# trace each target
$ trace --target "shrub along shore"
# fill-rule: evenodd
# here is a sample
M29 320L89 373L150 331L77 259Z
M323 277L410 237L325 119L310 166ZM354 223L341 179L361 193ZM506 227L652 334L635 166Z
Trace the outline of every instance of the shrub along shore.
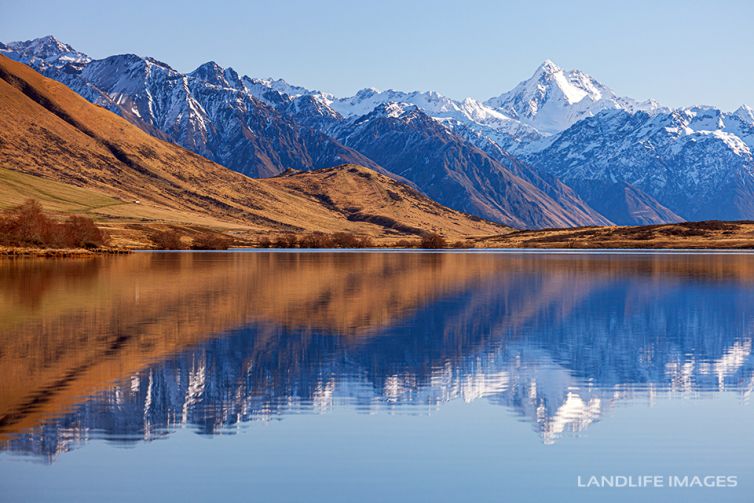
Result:
M15 247L27 247L61 249L94 249L106 246L109 240L107 234L97 227L91 218L82 216L70 216L64 222L59 222L46 215L38 202L30 199L21 205L6 211L0 218L0 245Z
M100 253L114 254L121 253L128 253L128 250L109 247L109 236L95 224L91 218L83 216L70 216L63 221L58 221L47 215L37 201L30 199L21 205L7 210L0 215L0 255L9 256L31 256L54 257L88 256Z
M259 248L302 248L306 249L329 248L369 248L386 247L377 245L369 236L358 236L350 233L342 232L330 234L317 232L300 235L290 234L277 237L273 240L268 238L262 238L255 246ZM401 239L388 247L393 248L412 248L431 249L454 248L467 248L472 247L470 243L459 241L449 244L443 236L435 233L427 233L420 237L412 239Z
M300 234L288 233L272 237L263 237L251 242L235 242L227 236L216 232L205 232L191 238L177 229L152 232L150 239L154 249L163 250L224 250L233 246L240 247L290 249L327 249L331 248L350 249L379 248L413 248L430 249L453 248L472 248L471 242L461 241L449 244L443 236L433 233L429 233L414 239L401 239L388 246L376 243L371 237L345 232L328 233L316 232Z
M122 248L114 248L104 247L95 249L77 248L42 248L26 247L0 246L0 257L39 257L52 258L75 257L89 257L97 255L112 255L129 254L133 251Z

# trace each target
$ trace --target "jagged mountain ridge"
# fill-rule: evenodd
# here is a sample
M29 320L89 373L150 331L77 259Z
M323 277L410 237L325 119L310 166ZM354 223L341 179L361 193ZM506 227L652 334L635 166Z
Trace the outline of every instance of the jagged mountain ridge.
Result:
M326 130L338 121L332 117L358 118L366 110L392 103L415 106L464 139L562 203L567 199L571 204L604 216L597 224L609 222L625 225L639 225L678 222L684 220L680 207L671 208L657 199L657 193L645 190L639 180L631 178L598 177L594 178L570 177L552 168L564 158L572 158L589 145L575 142L570 151L539 155L545 151L574 125L603 111L621 111L633 115L640 113L655 116L671 112L654 101L639 102L616 95L613 91L586 74L577 70L566 72L547 60L530 79L522 82L511 91L481 103L471 98L458 102L434 92L407 92L366 89L349 98L336 98L328 94L294 88L291 103L308 102L316 105L309 108L309 117L319 117L310 122ZM745 108L737 113L745 124ZM700 211L698 218L705 218L706 214ZM513 151L518 158L513 158L509 151ZM289 110L296 107L287 104Z
M500 147L515 154L540 149L548 143L543 140L564 130L580 120L606 109L652 112L666 110L653 100L642 102L619 96L606 86L579 70L565 71L548 59L539 66L530 78L521 82L512 90L482 102L470 97L463 100L454 100L434 91L423 92L417 91L407 92L390 89L383 91L372 88L361 89L352 97L338 98L330 94L272 81L257 81L266 84L254 89L259 97L264 97L271 89L284 94L295 100L309 95L333 112L347 118L365 115L378 106L390 103L404 103L414 105L452 129L467 127L483 139L479 142L471 141L483 149L483 142L491 140Z
M346 145L365 154L404 178L411 180L433 198L446 201L449 206L473 213L498 221L509 222L515 227L547 227L554 223L559 227L572 227L586 221L601 224L611 223L585 204L567 188L548 183L527 166L510 157L507 167L452 132L417 108L390 103L378 106L369 114L355 118L334 130L335 136ZM555 198L568 203L570 208L567 213L562 212L563 204L555 203Z

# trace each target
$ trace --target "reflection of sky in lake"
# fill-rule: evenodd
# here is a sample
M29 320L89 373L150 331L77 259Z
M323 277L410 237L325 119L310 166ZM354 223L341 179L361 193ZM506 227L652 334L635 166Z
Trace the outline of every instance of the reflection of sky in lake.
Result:
M184 456L171 462L191 472L210 461L190 458L208 456L221 467L194 475L225 479L233 487L234 461L275 479L275 467L317 488L311 477L329 463L342 472L340 497L357 495L360 485L394 480L403 485L361 495L368 498L424 495L452 499L433 485L455 487L461 496L499 502L508 489L519 496L552 495L557 490L575 491L576 474L733 473L742 480L740 489L706 489L706 496L743 498L746 483L754 483L754 463L746 453L754 448L749 397L753 385L754 256L592 256L438 255L420 260L414 255L327 259L298 255L259 267L260 253L239 258L221 253L211 258L149 261L150 274L169 268L177 278L189 278L178 298L161 298L174 317L125 320L130 294L105 305L77 307L110 317L102 331L120 340L118 325L155 328L178 339L196 324L184 324L193 315L205 322L207 334L132 371L125 356L130 339L115 346L107 337L88 339L87 344L103 344L105 357L127 373L114 372L115 382L95 388L59 411L50 410L26 427L17 427L57 397L43 384L34 396L40 405L21 399L13 414L6 413L4 449L53 463L46 469L65 473L69 457L90 462L104 455L132 477L135 465L152 467L163 456ZM266 498L299 499L307 493L267 482L256 481ZM72 364L51 381L68 390L102 369L71 372ZM63 326L67 311L40 324L33 313L46 303L43 295L20 326ZM47 466L0 457L4 469L28 475ZM211 317L222 310L224 319L249 303L257 304L250 314L225 327ZM273 285L276 277L302 287L277 294L257 292L256 285ZM93 276L108 279L134 271L101 265ZM138 339L132 344L143 353L154 353L159 344ZM90 278L76 288L102 293L100 280ZM194 287L191 315L176 307ZM500 479L500 492L490 491L488 477ZM240 273L258 267L260 274L249 278ZM385 297L368 293L372 290L393 292ZM47 367L55 359L45 347ZM120 288L134 289L133 277ZM446 479L451 472L468 481ZM578 497L597 498L582 489ZM134 447L114 450L109 445Z

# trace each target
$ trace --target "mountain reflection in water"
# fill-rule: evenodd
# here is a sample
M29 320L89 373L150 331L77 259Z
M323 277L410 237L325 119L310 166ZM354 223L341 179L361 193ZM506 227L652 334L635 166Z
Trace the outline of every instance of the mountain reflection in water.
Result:
M532 424L545 443L555 442L563 434L581 432L622 400L703 397L730 390L746 400L754 387L751 333L754 311L754 254L649 254L643 255L424 253L160 253L78 260L17 260L0 262L0 406L0 444L5 450L34 454L48 460L94 436L125 443L164 436L186 424L202 434L230 433L243 423L346 406L363 412L386 411L426 414L450 400L484 399L515 411Z

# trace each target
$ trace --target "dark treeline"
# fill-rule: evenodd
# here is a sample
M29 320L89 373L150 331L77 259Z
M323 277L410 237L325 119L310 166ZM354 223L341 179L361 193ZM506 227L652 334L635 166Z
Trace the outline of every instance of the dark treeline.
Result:
M328 233L320 232L312 232L304 234L287 233L273 237L263 237L256 242L256 247L287 249L295 248L306 249L322 249L329 248L356 249L385 247L385 244L377 244L371 237L345 232ZM214 232L206 232L192 238L176 229L169 229L155 232L150 237L154 248L162 250L226 250L234 243L232 239L222 234ZM433 233L428 233L417 239L401 239L389 247L400 248L440 249L445 248L468 248L472 246L470 242L459 241L450 245L443 236Z

